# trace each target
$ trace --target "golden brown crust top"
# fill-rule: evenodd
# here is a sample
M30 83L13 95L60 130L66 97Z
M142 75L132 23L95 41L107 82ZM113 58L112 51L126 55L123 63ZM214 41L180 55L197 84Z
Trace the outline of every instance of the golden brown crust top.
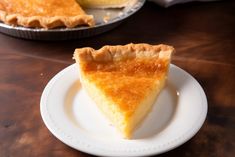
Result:
M94 19L92 15L87 15L75 0L65 0L61 1L55 0L2 0L0 3L0 20L6 23L12 25L19 25L27 27L36 27L53 28L61 26L72 27L79 25L85 25L94 26Z
M105 46L98 50L94 50L94 49L89 47L77 49L75 50L74 57L78 59L79 61L84 62L88 62L92 61L101 62L116 61L129 59L138 58L158 58L156 57L163 58L169 58L174 49L172 46L170 46L162 44L158 45L140 44L135 44L131 43L123 46L122 45L114 46Z

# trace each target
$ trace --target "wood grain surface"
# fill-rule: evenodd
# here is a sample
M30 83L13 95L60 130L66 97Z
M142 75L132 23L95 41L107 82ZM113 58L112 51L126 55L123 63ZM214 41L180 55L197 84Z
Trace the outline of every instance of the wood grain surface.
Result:
M148 1L142 9L115 29L106 33L93 37L79 40L55 42L34 41L19 39L0 34L0 157L65 157L88 157L89 155L73 149L64 144L54 137L45 126L41 118L39 108L40 97L45 86L52 77L61 70L74 62L72 59L72 55L75 48L87 46L98 48L107 44L126 44L131 42L136 43L144 42L152 44L156 44L163 43L173 45L177 51L173 58L173 63L185 70L197 79L205 91L208 99L208 114L205 123L199 132L190 140L181 146L169 152L159 155L159 157L174 157L178 156L183 157L230 157L235 156L235 1L222 1L199 3L200 2L177 5L166 9L158 6Z

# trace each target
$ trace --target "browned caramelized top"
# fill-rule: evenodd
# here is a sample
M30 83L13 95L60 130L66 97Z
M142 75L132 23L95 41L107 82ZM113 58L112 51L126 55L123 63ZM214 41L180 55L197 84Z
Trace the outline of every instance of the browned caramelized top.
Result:
M140 103L145 97L147 95L153 90L154 90L158 80L164 78L166 74L168 67L169 62L165 60L151 59L134 59L130 60L114 62L95 62L85 63L82 65L83 73L87 79L91 82L95 83L97 87L101 89L109 99L117 104L121 110L131 114Z
M1 0L0 3L0 10L4 10L8 13L19 14L23 16L75 16L79 14L84 14L84 12L76 1L77 0Z
M121 61L103 62L91 62L87 64L83 64L83 69L85 73L87 73L91 72L91 73L99 71L100 72L107 72L112 73L116 75L118 74L128 76L132 76L147 77L151 77L155 76L160 75L166 70L167 64L166 66L166 61L157 59L134 59L130 60Z

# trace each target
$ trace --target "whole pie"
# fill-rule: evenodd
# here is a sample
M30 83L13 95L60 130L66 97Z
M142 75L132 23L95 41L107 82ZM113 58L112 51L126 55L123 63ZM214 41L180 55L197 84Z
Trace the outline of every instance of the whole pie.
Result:
M63 26L71 28L71 27L75 27L79 25L84 25L93 26L95 22L92 15L87 15L76 1L77 0L0 0L0 21L10 25L18 25L26 27L52 28L59 27L63 27Z
M105 46L98 50L94 50L93 48L81 48L75 50L74 56L80 72L80 79L83 87L94 101L103 113L110 121L122 134L124 138L131 138L134 130L151 110L152 106L160 92L164 88L172 53L175 49L173 47L165 45L132 44L121 46Z

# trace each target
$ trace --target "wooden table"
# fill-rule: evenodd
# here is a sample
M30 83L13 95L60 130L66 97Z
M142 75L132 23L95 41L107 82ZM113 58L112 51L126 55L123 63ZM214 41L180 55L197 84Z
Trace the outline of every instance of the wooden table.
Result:
M45 126L41 118L39 108L40 97L45 86L54 75L61 70L74 62L71 58L75 48L86 46L97 48L107 44L124 44L132 42L136 43L143 42L154 44L163 43L172 45L176 48L177 52L174 56L172 62L188 72L197 79L204 89L208 99L209 108L207 118L201 130L190 140L181 146L159 156L183 156L198 157L202 156L221 157L231 157L235 155L235 1L218 1L220 2L196 3L191 3L182 5L178 5L165 9L149 2L136 14L123 23L117 28L101 35L85 39L71 41L53 42L31 41L13 38L0 33L0 156L3 157L61 157L84 157L89 155L73 149L67 146L54 137Z

